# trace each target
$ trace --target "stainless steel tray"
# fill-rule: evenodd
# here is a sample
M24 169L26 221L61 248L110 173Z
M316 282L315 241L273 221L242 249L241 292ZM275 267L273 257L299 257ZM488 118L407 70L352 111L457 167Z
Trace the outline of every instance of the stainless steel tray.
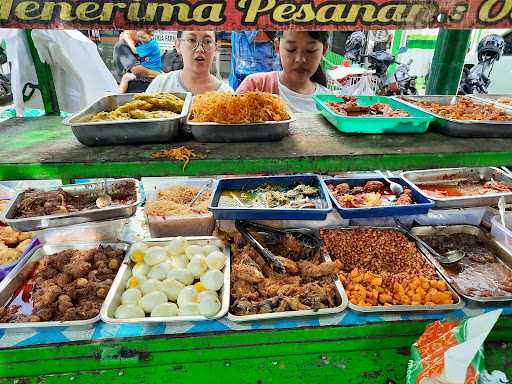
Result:
M457 301L453 304L442 304L433 306L421 305L400 305L378 306L366 307L352 304L349 300L348 307L351 309L358 312L369 313L395 312L440 312L464 308L465 304L458 294L457 294L448 283L448 288ZM401 232L410 240L414 242L403 230L395 227L342 227L338 228L329 228L327 229L350 230L356 230L364 228L368 228L380 230L387 230ZM420 252L425 258L438 272L438 276L440 280L447 282L443 275L439 271L435 263L432 262L431 258L426 255L418 244L415 244Z
M437 127L440 133L450 136L460 137L489 138L493 137L498 138L512 137L512 111L505 108L500 108L510 112L510 121L467 120L460 120L450 119L436 114L425 108L416 105L413 101L421 101L432 102L444 105L450 105L455 96L406 96L403 98L394 97L394 98L415 108L436 117L432 124ZM482 104L483 109L487 103L471 98L473 102ZM496 105L497 109L501 107Z
M184 99L184 105L180 114L174 117L157 119L133 120L121 120L101 122L81 122L80 119L93 114L104 111L111 111L121 105L131 101L135 93L111 95L102 97L92 104L63 121L64 124L71 126L73 132L78 141L88 146L153 143L168 143L173 141L177 137L180 127L185 122L192 101L192 97L191 93L185 92L171 92L171 94Z
M34 248L26 259L26 262L18 265L12 270L0 284L0 306L4 307L11 298L17 289L28 279L36 264L43 256L50 255L68 249L74 249L85 250L94 248L100 245L107 246L111 246L115 249L126 251L129 245L125 243L91 242L90 243L70 244L60 244L56 245L46 244ZM80 327L89 327L100 319L100 313L96 317L85 320L63 321L30 322L10 323L0 323L0 329L9 329L32 328L69 326ZM126 255L118 273L125 264L129 262L129 257Z
M451 180L463 180L461 179L480 180L482 176L486 181L492 177L495 181L505 182L512 185L512 177L500 169L493 167L481 167L477 168L454 168L436 169L412 171L402 172L401 175L414 189L424 194L417 184L440 184L449 182ZM442 198L425 195L435 202L437 208L455 208L497 205L499 199L503 196L508 203L512 202L512 193L491 193L483 195L446 197Z
M138 180L126 178L127 179L111 179L106 181L108 189L114 188L119 182L132 180L135 184L137 198L135 202L127 205L123 205L108 207L100 209L99 208L64 214L58 214L25 218L14 218L17 203L21 198L22 192L17 195L10 203L6 210L4 210L4 221L18 231L27 232L49 228L65 226L84 223L86 222L125 218L131 217L135 213L137 206L141 201L140 189ZM81 194L102 194L104 189L104 181L90 182L92 183L74 184L67 185L60 187L65 191L76 195Z
M338 306L331 308L320 309L316 311L312 310L287 311L283 312L277 312L271 313L240 316L229 313L227 316L229 320L236 322L256 321L277 319L295 317L302 317L323 315L339 313L346 309L348 305L348 298L341 282L339 278L336 279L335 284L337 291L337 297L339 304ZM324 261L331 261L329 255L323 253Z
M100 315L102 320L107 323L118 324L162 323L209 320L221 318L226 314L229 308L230 267L230 253L229 248L225 246L224 251L227 257L226 263L224 269L224 283L220 293L221 305L220 311L214 317L196 316L151 317L128 319L116 319L114 316L115 309L120 305L122 295L126 288L126 284L131 275L131 262L122 265L115 279L102 307ZM183 237L193 244L206 244L218 238L211 236L199 236L197 237ZM161 239L153 239L145 240L144 243L156 246L168 245L173 238L163 238Z
M512 98L512 95L508 94L509 95L497 95L481 94L477 94L475 95L468 95L466 96L470 98L478 101L487 103L492 104L501 108L509 110L512 112L512 105L500 103L497 100L502 97Z
M288 135L290 124L296 120L295 116L289 111L290 119L283 121L271 121L262 123L244 124L223 124L208 122L193 122L188 120L184 126L184 130L192 133L195 139L201 142L254 142L277 141Z
M488 233L479 227L468 225L450 225L448 226L424 226L412 228L412 230L417 236L433 235L437 234L442 235L447 235L457 233L463 233L476 236L494 249L496 257L512 270L512 253L498 242ZM434 257L427 252L432 263L436 265L437 269L455 290L460 295L468 300L480 303L507 302L512 301L512 293L507 296L484 297L468 295L458 288L458 286L453 278L448 275L442 265L436 261Z

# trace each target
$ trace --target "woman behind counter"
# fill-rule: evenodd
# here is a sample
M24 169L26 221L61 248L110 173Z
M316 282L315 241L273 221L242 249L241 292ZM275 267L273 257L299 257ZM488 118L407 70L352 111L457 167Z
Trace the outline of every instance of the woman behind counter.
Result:
M317 112L312 96L316 94L328 94L333 93L326 88L327 84L326 76L320 66L321 61L327 50L329 33L322 31L284 31L279 34L276 43L276 50L280 56L283 70L279 71L253 74L247 77L237 89L237 93L242 93L259 90L279 95L288 105L292 112Z
M150 84L146 91L148 93L171 92L190 92L194 95L200 94L211 91L234 92L229 86L211 74L210 71L215 55L216 49L216 42L215 33L211 31L179 31L177 35L176 49L183 59L183 69L159 75Z

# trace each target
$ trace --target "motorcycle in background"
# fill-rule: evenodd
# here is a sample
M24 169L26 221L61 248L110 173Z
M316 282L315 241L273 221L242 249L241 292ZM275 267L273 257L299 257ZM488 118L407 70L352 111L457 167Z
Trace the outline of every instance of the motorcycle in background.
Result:
M11 84L9 77L0 72L0 101L3 101L7 99L11 99L12 97ZM0 46L0 67L7 63L8 61L7 55L4 48Z

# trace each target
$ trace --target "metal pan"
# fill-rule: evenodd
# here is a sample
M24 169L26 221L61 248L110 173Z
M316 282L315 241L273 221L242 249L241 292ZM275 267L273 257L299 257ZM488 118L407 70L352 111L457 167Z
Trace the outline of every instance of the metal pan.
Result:
M29 277L37 263L42 257L66 250L71 249L85 250L94 248L100 245L106 246L110 246L115 249L126 251L129 246L125 243L91 242L90 243L72 244L60 244L56 245L46 244L34 248L26 259L25 263L18 264L6 277L0 284L0 306L5 306L12 297L15 292ZM100 319L100 313L96 317L85 320L63 321L30 322L10 323L0 323L0 329L39 328L45 327L76 326L85 326L89 327ZM125 264L129 262L129 257L126 255L118 273Z
M57 214L24 218L15 218L16 205L21 199L22 191L11 202L8 207L4 212L5 217L4 221L18 231L23 232L27 232L57 227L79 224L87 222L126 218L131 217L136 211L137 205L141 203L141 195L138 180L126 178L127 179L111 179L105 181L109 190L115 189L121 182L130 181L135 182L136 197L136 201L130 204L102 208L98 208L62 214ZM99 195L103 194L105 183L102 181L90 182L92 183L74 184L67 185L60 187L65 191L75 195L88 194L92 194Z
M277 319L295 317L303 317L323 315L339 313L346 309L348 305L348 298L340 280L337 278L335 282L338 304L336 307L330 308L320 309L316 311L312 310L305 310L293 311L277 312L271 313L240 316L229 313L227 316L229 320L236 322L256 321ZM324 261L331 261L329 255L323 253Z
M512 137L512 111L505 108L496 107L510 112L510 121L468 120L461 120L451 119L435 114L428 109L416 105L413 101L423 101L437 103L443 105L450 105L454 97L462 97L460 96L407 96L403 98L394 98L406 104L431 115L437 118L431 123L437 127L440 133L450 136L461 137L486 138L499 138ZM471 100L476 103L481 103L483 109L487 103L472 98Z
M348 307L351 309L358 312L369 313L400 312L440 312L464 308L464 302L456 292L452 288L448 283L448 288L452 295L457 301L453 304L444 304L432 306L422 305L400 305L378 306L365 307L353 304L349 300ZM350 230L356 230L364 228L370 228L380 230L396 231L402 233L409 239L414 242L416 242L408 236L406 232L396 227L342 227L338 228L329 228L327 229ZM417 248L420 252L431 265L438 270L438 278L441 280L447 282L444 277L439 271L437 267L427 255L423 251L416 243Z
M121 302L121 297L126 288L126 284L131 275L131 262L122 265L115 279L102 307L100 315L103 322L114 324L129 324L152 323L170 323L188 321L197 321L217 319L223 317L227 312L229 308L230 267L230 253L229 248L225 246L223 252L227 255L227 260L224 269L224 283L220 291L221 309L214 317L196 316L151 317L128 319L116 319L113 314ZM193 244L201 244L205 245L218 238L211 236L198 236L196 237L183 237ZM145 240L144 243L154 246L163 246L168 245L173 238L164 238L160 239L155 239Z
M482 179L487 181L492 178L496 181L512 184L512 177L505 172L495 167L479 167L477 168L453 168L435 169L412 171L403 172L401 175L416 191L425 194L418 186L420 184L443 184L448 183L452 180L473 180L478 181ZM499 198L504 197L506 202L512 202L512 192L506 193L491 193L483 195L444 197L436 197L426 194L427 197L435 202L436 208L456 208L486 206L492 206L497 205Z
M510 104L506 104L500 103L496 100L503 97L511 98L512 100L512 95L508 94L509 95L497 95L481 94L477 94L475 95L468 95L466 96L470 98L478 101L487 103L492 104L498 107L509 110L512 112L512 105Z
M63 121L64 124L71 126L74 135L83 145L91 146L129 144L156 143L168 143L173 141L177 137L180 127L184 123L189 111L192 100L192 93L184 92L172 92L170 93L184 100L184 105L180 114L174 117L157 119L131 120L122 120L99 122L80 122L82 118L104 111L111 111L121 105L131 101L135 93L111 95L102 97L92 104Z
M289 134L289 130L290 124L296 120L295 116L289 111L290 119L282 121L272 121L260 123L244 124L224 124L208 122L195 122L188 120L184 127L184 131L191 132L195 139L201 142L259 142L276 141L280 140Z
M503 246L498 242L488 233L479 227L468 225L452 225L448 226L425 226L412 228L412 230L417 236L436 235L446 235L458 233L470 234L476 236L493 250L495 255L503 264L512 269L512 252ZM457 293L468 300L480 303L507 302L512 301L512 293L507 296L499 296L485 297L470 295L466 293L458 287L456 280L449 275L443 265L437 262L434 257L427 252L432 263L435 264L438 270L442 275L454 288Z

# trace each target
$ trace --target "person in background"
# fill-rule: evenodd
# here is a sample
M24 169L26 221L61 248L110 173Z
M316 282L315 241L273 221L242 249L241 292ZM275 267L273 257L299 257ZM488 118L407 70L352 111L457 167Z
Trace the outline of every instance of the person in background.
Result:
M278 56L274 48L275 32L263 31L242 31L238 32L232 32L231 40L232 48L231 71L229 77L229 82L232 88L236 89L247 76L254 73L277 71L281 69L281 64Z
M316 108L312 96L316 94L331 94L330 90L326 88L327 84L326 76L320 65L322 59L328 48L329 33L324 31L285 31L280 33L276 45L276 50L279 54L283 69L279 71L253 74L247 77L237 89L238 94L253 91L262 91L279 95L288 105L292 112L315 112Z
M190 92L194 95L200 94L211 91L233 92L233 90L225 83L218 79L209 72L214 59L216 50L216 40L214 31L179 31L177 36L176 47L177 51L181 56L183 60L184 69L161 74L153 80L145 92L151 93L168 92Z
M141 30L136 32L138 44L127 34L124 37L124 39L132 51L132 53L138 56L143 67L158 72L162 72L162 65L160 48L151 31L147 30ZM120 92L125 92L128 88L129 82L135 80L136 78L134 74L127 72L122 78L119 86Z
M114 47L113 55L113 59L118 79L121 79L127 73L133 74L135 76L135 80L131 80L128 85L126 92L135 93L144 92L152 80L160 74L160 72L152 70L143 66L140 61L137 55L133 53L125 39L126 39L127 34L133 42L138 42L137 31L125 31L120 36L118 41Z

